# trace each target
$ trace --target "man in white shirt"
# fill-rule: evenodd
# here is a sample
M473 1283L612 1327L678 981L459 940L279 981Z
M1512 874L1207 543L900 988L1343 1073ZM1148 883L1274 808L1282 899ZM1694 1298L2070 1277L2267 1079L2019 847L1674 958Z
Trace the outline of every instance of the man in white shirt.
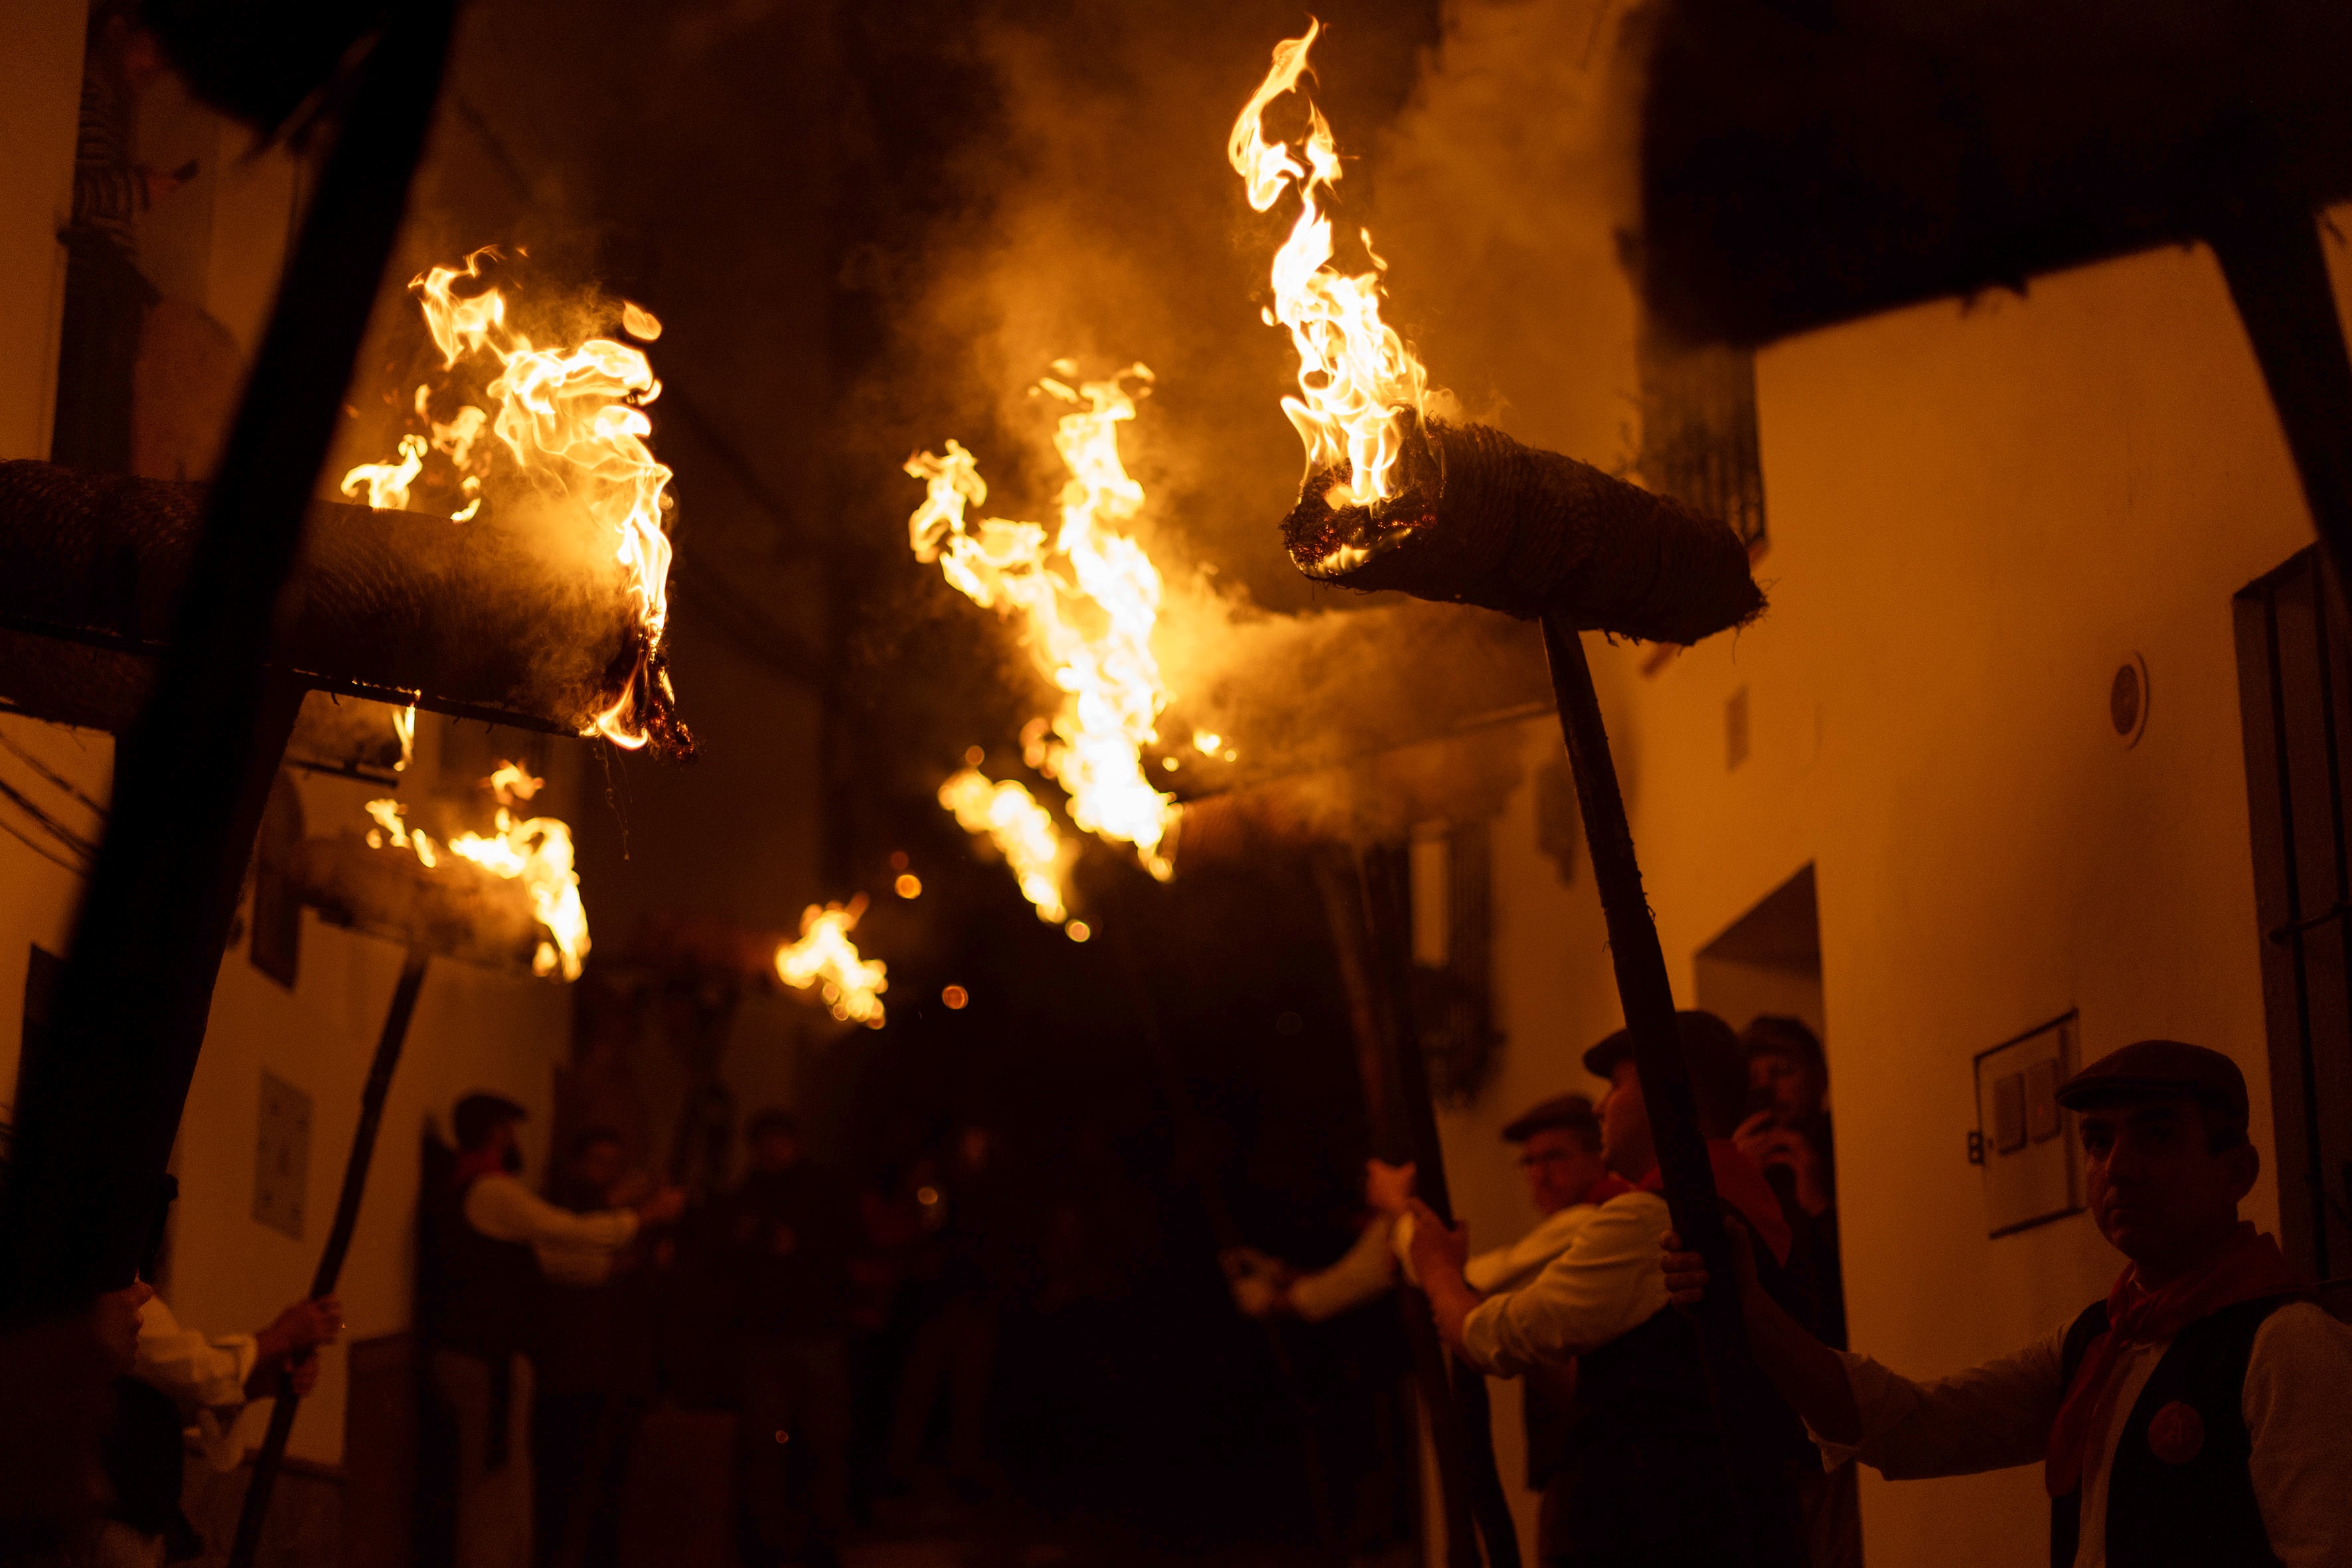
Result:
M2078 1114L2092 1215L2127 1263L2107 1299L2025 1349L1943 1379L1916 1383L1865 1357L1823 1347L1741 1277L1741 1300L1759 1362L1804 1418L1832 1463L1856 1457L1893 1479L1969 1473L2042 1461L2051 1500L2053 1568L2208 1568L2242 1563L2338 1568L2352 1562L2352 1332L2306 1299L2273 1241L2237 1217L2258 1171L2243 1077L2227 1056L2189 1044L2148 1039L2085 1067L2057 1091L2060 1103ZM1670 1250L1665 1269L1677 1300L1695 1300L1707 1280L1696 1255Z
M1539 1223L1517 1241L1470 1258L1465 1267L1475 1288L1488 1292L1526 1282L1565 1248L1601 1201L1626 1187L1610 1173L1601 1154L1600 1125L1588 1098L1568 1093L1541 1102L1504 1128L1503 1140L1517 1146ZM1251 1317L1293 1314L1307 1321L1323 1321L1379 1297L1395 1284L1400 1265L1413 1284L1409 1250L1415 1223L1409 1210L1417 1167L1412 1163L1392 1166L1376 1159L1368 1161L1364 1200L1371 1216L1346 1255L1324 1269L1299 1275L1276 1258L1242 1247L1225 1258L1237 1308Z
M1586 1069L1613 1084L1601 1112L1602 1151L1611 1170L1630 1186L1598 1205L1566 1248L1530 1280L1486 1294L1465 1279L1466 1231L1445 1226L1416 1202L1412 1259L1441 1334L1483 1370L1498 1376L1541 1375L1575 1363L1577 1395L1558 1471L1546 1489L1538 1552L1547 1568L1712 1568L1745 1555L1705 1369L1692 1327L1669 1307L1658 1247L1669 1228L1656 1155L1628 1033L1620 1030L1585 1054ZM1733 1031L1714 1015L1688 1010L1676 1016L1678 1036L1720 1196L1768 1239L1776 1270L1789 1259L1790 1230L1759 1168L1729 1141L1748 1098L1748 1067ZM1784 1413L1790 1483L1805 1449L1801 1427Z
M306 1394L315 1386L320 1368L315 1350L339 1337L342 1325L339 1302L333 1297L296 1302L256 1332L210 1335L183 1327L164 1300L142 1281L131 1288L138 1305L137 1340L130 1373L117 1384L115 1419L100 1447L111 1493L98 1551L106 1568L152 1568L198 1555L205 1547L180 1508L184 1443L192 1437L214 1469L232 1470L245 1454L236 1432L238 1418L251 1401L274 1395L280 1374L289 1373L296 1394Z
M431 1331L433 1384L457 1426L457 1568L526 1568L532 1557L532 1497L528 1426L532 1405L529 1351L539 1282L543 1269L572 1283L592 1282L609 1272L612 1256L635 1237L641 1226L667 1223L683 1212L685 1194L674 1188L656 1193L633 1207L580 1215L548 1202L521 1184L517 1125L527 1115L522 1107L496 1094L475 1093L459 1101L454 1116L459 1155L448 1190L438 1195L435 1234L441 1299Z

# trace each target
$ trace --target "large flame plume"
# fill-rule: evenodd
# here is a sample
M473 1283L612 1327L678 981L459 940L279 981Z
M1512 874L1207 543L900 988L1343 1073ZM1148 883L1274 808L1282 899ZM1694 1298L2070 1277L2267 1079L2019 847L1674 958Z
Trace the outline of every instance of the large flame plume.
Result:
M1237 119L1229 140L1229 159L1245 181L1251 207L1265 213L1294 185L1300 195L1300 212L1272 265L1273 302L1264 319L1288 330L1299 357L1298 395L1283 398L1283 406L1306 445L1307 473L1342 466L1349 479L1328 492L1334 508L1386 500L1394 493L1390 475L1402 448L1401 410L1426 413L1433 397L1426 373L1411 346L1380 317L1385 264L1372 250L1370 231L1359 230L1370 270L1351 274L1334 266L1333 223L1328 203L1343 170L1330 125L1312 101L1297 155L1288 141L1266 141L1263 119L1274 100L1296 89L1320 26L1312 20L1307 34L1276 46L1271 68Z
M1056 712L1033 721L1024 731L1024 761L1062 785L1072 821L1106 840L1131 845L1144 868L1164 880L1173 870L1163 847L1178 816L1176 803L1148 783L1141 757L1169 698L1151 644L1160 612L1162 579L1143 547L1121 530L1140 513L1144 489L1125 469L1118 448L1118 426L1136 417L1136 398L1149 390L1152 373L1139 363L1102 380L1069 384L1076 365L1061 360L1036 390L1069 407L1056 421L1055 447L1070 474L1061 491L1059 529L993 517L968 523L967 509L983 504L988 491L971 453L950 438L942 456L919 452L904 467L928 488L925 500L909 518L910 542L919 561L939 563L947 580L980 605L1022 618L1024 642L1041 672L1064 694ZM1040 917L1057 923L1067 918L1062 888L1065 860L1051 816L1017 782L992 783L973 768L949 781L940 797L970 832L986 832L1003 852Z
M631 680L593 729L626 749L643 747L648 738L638 713L643 682L662 678L653 661L666 628L671 546L664 527L672 470L655 458L647 442L652 425L643 410L661 390L642 349L599 336L569 347L541 347L509 320L506 295L483 282L483 264L500 258L495 247L470 254L459 267L435 266L410 282L447 373L468 362L493 372L484 394L491 408L463 403L444 421L434 415L436 388L420 384L412 401L420 431L402 436L394 459L352 468L341 481L341 492L378 508L404 508L432 458L445 458L461 502L449 515L459 523L477 516L500 450L527 481L580 516L627 578L644 632ZM625 330L646 342L659 335L660 322L641 307L624 303Z
M886 963L862 958L850 937L867 904L862 893L846 904L808 905L803 915L799 940L778 949L772 961L780 981L796 989L816 988L836 1019L879 1029L887 1020L880 994L887 989Z
M578 979L591 944L568 825L551 816L517 820L511 807L532 797L544 784L514 763L503 763L484 783L499 803L490 837L466 830L442 842L406 823L403 805L391 797L370 801L364 808L378 826L366 836L371 847L409 850L428 869L437 868L446 856L457 857L523 886L543 934L534 954L533 972L542 977L559 972L566 982Z

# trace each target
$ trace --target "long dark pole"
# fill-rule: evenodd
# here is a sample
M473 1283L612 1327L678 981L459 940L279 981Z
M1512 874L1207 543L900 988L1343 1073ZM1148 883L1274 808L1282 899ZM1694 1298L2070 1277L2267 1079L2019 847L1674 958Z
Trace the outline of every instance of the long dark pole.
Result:
M1690 1079L1682 1058L1672 987L1643 884L1601 710L1578 627L1549 614L1543 623L1548 660L1602 907L1619 994L1674 1226L1686 1246L1703 1254L1715 1279L1733 1279L1729 1245ZM1774 1447L1763 1424L1766 1409L1751 1396L1757 1380L1735 1292L1711 1291L1693 1314L1750 1563L1760 1568L1797 1568L1801 1563L1792 1486L1773 1461Z
M333 1293L355 1229L386 1098L427 967L428 952L414 945L409 949L394 991L362 1095L361 1114L346 1165L334 1218L307 1299L315 1300ZM281 1376L268 1428L255 1462L242 1506L229 1568L250 1568L258 1549L263 1525L300 1401L292 1389L290 1373Z
M0 1308L20 1323L56 1315L131 1283L167 1200L164 1173L203 1040L211 997L261 807L299 702L263 673L309 503L342 406L351 372L397 232L438 90L455 17L455 0L418 0L394 9L364 61L289 267L219 467L153 695L121 744L109 826L75 928L52 1018L53 1047L26 1063L0 1237Z
M1411 895L1401 856L1386 851L1358 856L1359 878L1389 1001L1388 1064L1397 1105L1416 1165L1415 1193L1449 1226L1454 1223L1441 1139L1411 991ZM1489 1568L1520 1568L1517 1532L1493 1448L1491 1406L1484 1373L1457 1354L1445 1359L1459 1431L1467 1501L1484 1541Z
M1394 1065L1395 1019L1388 987L1382 984L1380 939L1360 864L1350 866L1335 855L1318 858L1317 872L1359 1043L1359 1063L1373 1141L1383 1159L1415 1159L1423 1183L1433 1178L1439 1203L1444 1202L1442 1162L1423 1162L1410 1132ZM1419 1291L1399 1290L1395 1294L1438 1473L1448 1568L1481 1568L1466 1434L1427 1300Z

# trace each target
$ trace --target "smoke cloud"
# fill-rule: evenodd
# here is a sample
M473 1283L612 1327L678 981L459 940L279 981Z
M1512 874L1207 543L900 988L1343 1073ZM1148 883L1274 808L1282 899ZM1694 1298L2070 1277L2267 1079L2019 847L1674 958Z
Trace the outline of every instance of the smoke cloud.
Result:
M954 435L977 454L993 514L1048 521L1064 474L1050 445L1054 412L1029 391L1052 361L1071 358L1090 376L1140 359L1158 378L1121 447L1150 498L1139 531L1167 581L1158 649L1174 700L1160 731L1185 794L1300 776L1543 700L1543 669L1532 631L1482 611L1368 601L1307 583L1289 567L1276 530L1302 478L1299 442L1278 405L1297 374L1286 334L1262 322L1270 260L1296 208L1252 214L1223 153L1225 136L1278 40L1305 27L1286 6L1223 7L1076 6L1038 25L999 15L979 26L972 60L992 87L997 121L953 153L942 178L959 198L904 252L868 258L858 280L883 294L892 341L858 399L855 425L877 431L875 470ZM1621 262L1633 209L1621 0L1453 0L1435 31L1385 8L1333 6L1316 48L1314 92L1349 160L1338 195L1340 224L1367 226L1391 269L1389 315L1469 416L1622 474L1638 451L1633 297ZM895 528L921 497L914 480L877 483L866 504ZM1196 726L1227 738L1234 763L1204 763L1186 744ZM1493 747L1462 768L1468 795L1492 794ZM1013 690L1034 690L1037 676L1009 645L1000 672ZM942 769L971 737L940 736Z

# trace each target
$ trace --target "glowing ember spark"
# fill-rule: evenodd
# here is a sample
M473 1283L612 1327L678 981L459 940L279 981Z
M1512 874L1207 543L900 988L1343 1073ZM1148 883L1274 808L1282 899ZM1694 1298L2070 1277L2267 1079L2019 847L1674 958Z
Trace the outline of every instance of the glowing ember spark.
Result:
M773 963L781 982L798 990L815 986L835 1018L879 1029L887 1020L879 995L887 989L886 963L862 959L850 937L867 903L862 893L847 904L810 905L803 912L799 941L778 948Z
M1018 781L992 782L972 767L952 774L939 791L939 799L969 834L988 836L1011 867L1024 898L1034 905L1040 919L1058 925L1068 917L1063 896L1064 846L1052 816Z
M1425 371L1409 344L1380 319L1384 262L1372 252L1369 230L1360 231L1370 270L1352 275L1333 268L1333 226L1326 203L1342 172L1330 125L1310 101L1301 163L1288 142L1266 141L1262 119L1273 100L1295 89L1320 26L1313 21L1307 35L1277 44L1269 72L1237 119L1229 140L1229 160L1245 181L1252 208L1265 213L1293 185L1300 192L1301 212L1272 264L1273 303L1264 319L1288 329L1300 359L1299 395L1285 397L1283 406L1306 445L1307 472L1343 465L1350 479L1328 493L1334 508L1386 500L1392 494L1388 476L1401 451L1400 409L1425 412L1433 396Z
M402 804L390 798L367 802L366 811L379 826L366 836L371 847L409 849L427 869L438 868L446 853L467 860L504 879L520 882L544 934L533 954L533 973L543 977L559 970L566 982L578 979L591 944L568 825L551 816L516 820L509 806L535 794L544 784L512 763L504 763L488 782L499 802L490 837L467 830L438 845L425 831L406 826Z
M431 434L403 436L395 462L362 465L347 472L341 489L378 508L404 507L428 452L443 455L456 472L464 504L449 515L460 523L478 515L496 449L479 439L485 429L543 492L560 498L608 548L628 583L643 633L633 676L612 706L597 717L591 730L630 750L646 744L639 695L666 629L670 546L664 526L672 469L656 459L646 441L652 426L642 407L656 398L661 387L641 349L598 336L571 348L541 348L509 321L507 298L496 288L470 289L499 252L488 247L467 257L460 268L435 266L410 282L446 371L475 359L496 371L486 390L491 411L467 404L445 423L431 418L431 386L418 387L414 406ZM660 322L639 306L623 304L624 329L646 342L659 335Z
M1146 781L1140 755L1169 698L1151 646L1163 588L1159 572L1138 542L1118 530L1139 515L1145 492L1123 468L1117 426L1136 417L1134 383L1148 391L1151 372L1138 363L1108 379L1072 385L1050 376L1038 388L1071 408L1057 420L1055 446L1070 475L1060 494L1061 526L1052 536L1038 523L988 518L969 526L965 510L987 498L972 453L950 438L942 457L925 452L909 458L905 470L926 482L927 499L909 519L910 542L919 561L939 562L948 581L979 605L1023 616L1026 643L1039 668L1065 695L1052 720L1034 720L1024 733L1026 761L1062 784L1076 826L1108 840L1130 844L1147 870L1165 880L1173 868L1160 848L1177 816L1175 802Z

